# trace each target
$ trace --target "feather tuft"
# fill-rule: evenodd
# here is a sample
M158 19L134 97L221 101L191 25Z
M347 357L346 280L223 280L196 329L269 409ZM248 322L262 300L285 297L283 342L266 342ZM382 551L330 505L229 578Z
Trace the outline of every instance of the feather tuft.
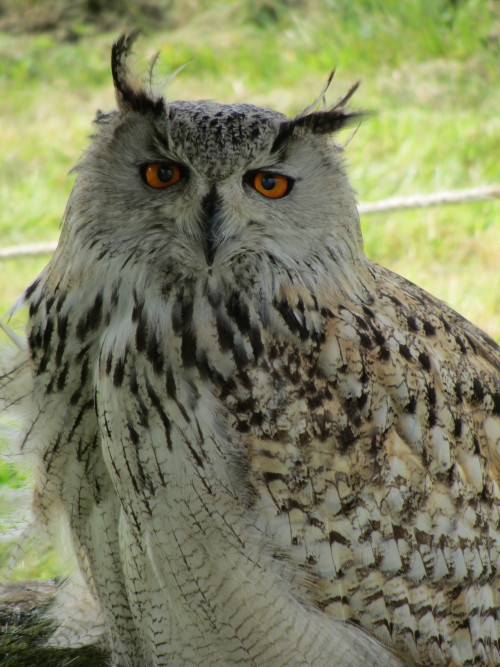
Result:
M134 111L143 114L151 114L155 116L161 115L165 110L165 103L162 97L155 97L149 94L139 85L133 82L129 66L128 65L134 43L140 31L137 30L127 35L122 35L113 46L111 58L111 66L116 98L119 109L124 112ZM154 58L151 67L152 69L156 60Z

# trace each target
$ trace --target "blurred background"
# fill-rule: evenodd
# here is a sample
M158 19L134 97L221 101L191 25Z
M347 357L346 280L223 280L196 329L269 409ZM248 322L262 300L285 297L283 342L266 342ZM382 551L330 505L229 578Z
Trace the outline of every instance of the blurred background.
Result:
M257 0L214 2L203 0L0 0L0 249L19 244L55 241L73 177L68 173L87 144L95 111L114 108L109 62L111 45L120 33L138 26L143 34L136 46L138 69L146 69L149 58L159 51L158 80L189 60L183 72L172 81L166 93L169 99L212 98L222 102L249 102L294 115L316 98L334 66L337 72L326 98L333 104L358 79L363 83L350 104L374 112L347 144L346 155L353 184L361 202L500 184L500 3L496 0ZM367 256L417 282L500 340L500 204L498 200L361 216ZM0 310L3 314L48 261L49 255L0 260ZM24 493L26 474L6 462L0 469L0 495L11 498L11 511L3 521L4 528L14 527L18 518L12 500ZM26 554L14 577L50 576L59 570L51 553L41 558ZM351 138L347 132L338 141Z

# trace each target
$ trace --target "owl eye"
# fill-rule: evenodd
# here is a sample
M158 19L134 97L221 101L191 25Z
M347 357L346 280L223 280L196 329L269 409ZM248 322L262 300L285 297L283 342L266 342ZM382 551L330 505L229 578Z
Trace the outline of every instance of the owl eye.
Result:
M180 167L177 165L169 163L149 163L141 166L141 175L145 183L151 187L156 188L164 188L175 184L183 177L183 173Z
M261 194L266 197L275 199L283 197L289 193L293 185L294 181L290 178L280 174L269 172L257 172L252 174L250 181L250 184Z

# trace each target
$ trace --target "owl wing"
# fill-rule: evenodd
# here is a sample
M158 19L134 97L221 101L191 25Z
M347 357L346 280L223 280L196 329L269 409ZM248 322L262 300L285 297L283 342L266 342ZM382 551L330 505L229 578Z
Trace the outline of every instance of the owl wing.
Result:
M137 653L138 644L127 601L119 546L120 504L102 454L100 429L96 417L94 403L94 361L99 343L98 326L109 303L103 303L101 285L90 285L75 294L65 288L59 272L49 265L35 282L26 290L23 303L29 307L30 318L27 330L28 342L22 344L15 358L10 359L7 350L2 351L6 366L0 373L0 401L16 408L23 427L20 450L36 461L33 507L35 527L41 531L48 529L54 545L68 559L74 554L85 582L69 586L60 593L59 608L53 612L61 623L51 642L57 645L92 643L105 629L115 636L114 646L121 646L121 655ZM84 596L77 591L87 585L90 592ZM77 317L74 307L75 302L79 307Z
M279 553L310 574L309 594L318 607L334 617L359 623L383 642L419 664L447 664L451 656L462 663L479 658L484 665L500 663L499 640L500 491L499 484L500 420L499 351L494 342L444 304L406 280L373 264L371 268L376 286L372 304L339 304L327 299L320 305L325 321L317 343L298 352L295 344L280 342L269 369L281 396L266 408L276 426L265 431L254 424L246 438L249 450L252 486L257 490L260 523ZM297 323L304 311L304 298L300 310L295 309Z

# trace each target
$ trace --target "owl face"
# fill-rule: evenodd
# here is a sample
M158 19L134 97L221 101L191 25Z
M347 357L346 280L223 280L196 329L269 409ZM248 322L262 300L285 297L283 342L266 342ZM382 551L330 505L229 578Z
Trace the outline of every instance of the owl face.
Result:
M99 130L77 169L78 173L73 196L78 205L69 207L62 235L72 239L74 249L95 249L99 257L120 258L132 267L147 258L149 271L157 268L171 274L173 264L185 275L234 272L245 260L259 258L292 270L332 262L332 257L352 259L362 254L357 207L343 167L340 148L331 141L330 134L358 117L339 107L290 119L278 112L250 105L225 105L207 101L167 103L131 86L125 66L114 63L113 71L119 111L101 115L95 120ZM72 207L79 212L78 219L71 217Z

